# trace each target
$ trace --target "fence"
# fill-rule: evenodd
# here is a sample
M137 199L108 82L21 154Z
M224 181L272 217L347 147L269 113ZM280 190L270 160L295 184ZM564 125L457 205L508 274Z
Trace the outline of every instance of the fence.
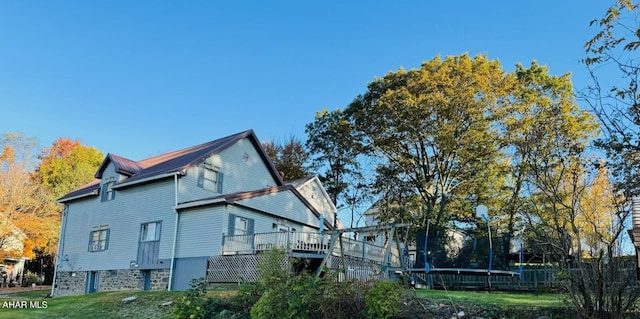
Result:
M522 270L522 275L494 275L488 276L487 272L479 272L475 274L456 273L428 273L420 272L409 274L416 287L433 288L443 288L455 290L488 290L490 289L508 291L556 291L563 288L562 283L558 277L558 270L551 267L541 267L539 268L526 268ZM625 272L627 277L635 279L635 268L626 268L617 270L620 272ZM578 271L574 269L569 272L575 272Z

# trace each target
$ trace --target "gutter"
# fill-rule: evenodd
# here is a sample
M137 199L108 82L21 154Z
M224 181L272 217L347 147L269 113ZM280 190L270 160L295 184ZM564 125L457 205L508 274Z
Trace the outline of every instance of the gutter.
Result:
M150 177L123 183L114 185L112 189L117 189L126 187L138 184L145 183L156 180L163 179L169 177L180 175L185 175L184 171L176 171L172 172L159 175L155 175Z
M68 205L64 205L62 213L62 218L59 236L59 243L57 252L56 257L55 255L56 260L54 264L54 271L51 290L50 296L53 296L55 291L57 274L57 270L59 267L62 260L60 260L61 254L64 250L63 245L64 247L64 238L63 236L65 233L67 216L68 212Z
M173 238L172 251L168 286L167 290L172 292L173 273L174 269L176 249L177 241L177 237L179 218L179 214L177 209L178 203L178 175L177 172L174 176L174 205L173 209L175 213L174 231Z
M203 206L212 204L228 202L225 198L215 198L217 199L205 200L201 200L188 203L177 204L176 200L176 205L172 208L175 210L183 209L188 208Z
M57 201L57 203L62 204L63 204L68 201L69 201L86 197L95 196L99 195L98 194L95 190L89 193L82 194L75 196L67 198Z

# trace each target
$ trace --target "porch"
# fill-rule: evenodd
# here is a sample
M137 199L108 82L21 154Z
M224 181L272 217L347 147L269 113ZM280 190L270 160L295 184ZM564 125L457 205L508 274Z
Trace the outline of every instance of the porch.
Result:
M254 254L278 248L283 250L289 255L293 257L306 258L325 258L327 253L331 251L334 256L342 256L359 259L370 263L381 264L385 263L384 257L385 247L380 246L361 240L355 240L344 237L335 239L334 248L330 247L332 236L339 236L339 234L329 234L310 232L271 232L246 235L223 236L222 255L241 255Z

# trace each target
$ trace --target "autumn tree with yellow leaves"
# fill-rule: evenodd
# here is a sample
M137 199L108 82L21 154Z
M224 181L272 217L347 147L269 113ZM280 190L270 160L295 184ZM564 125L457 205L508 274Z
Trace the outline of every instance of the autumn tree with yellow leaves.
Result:
M36 254L54 255L56 251L62 207L56 203L56 199L68 192L92 180L96 170L102 159L102 154L94 148L84 146L78 141L60 138L49 148L40 151L37 141L21 133L4 133L0 139L2 150L0 154L0 258L13 257L34 258Z

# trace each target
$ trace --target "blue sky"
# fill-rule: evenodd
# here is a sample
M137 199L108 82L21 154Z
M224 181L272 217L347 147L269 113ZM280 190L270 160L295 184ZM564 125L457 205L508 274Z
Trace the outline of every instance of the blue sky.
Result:
M313 120L316 111L344 107L365 90L368 82L400 67L413 68L438 55L485 54L502 62L504 69L513 70L517 61L527 65L534 59L550 68L551 74L573 73L574 86L578 89L590 83L585 68L578 61L584 57L583 44L596 30L589 27L589 20L602 16L610 1L210 1L4 1L0 2L0 133L18 131L39 139L43 146L48 146L58 137L79 139L83 144L135 160L204 142L248 129L254 129L260 139L282 141L292 135L305 140L304 126Z

